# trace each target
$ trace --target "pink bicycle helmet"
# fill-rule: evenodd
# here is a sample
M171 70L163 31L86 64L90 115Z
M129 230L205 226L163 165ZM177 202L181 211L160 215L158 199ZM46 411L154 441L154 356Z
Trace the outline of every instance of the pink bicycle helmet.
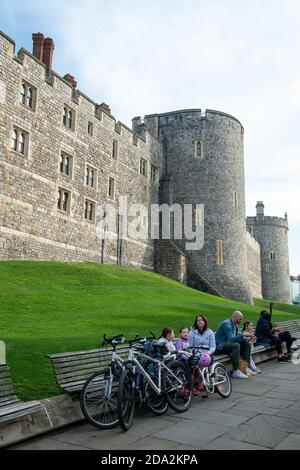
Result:
M211 357L208 353L204 352L202 352L199 360L198 365L201 367L206 367L210 366L211 362L212 362Z

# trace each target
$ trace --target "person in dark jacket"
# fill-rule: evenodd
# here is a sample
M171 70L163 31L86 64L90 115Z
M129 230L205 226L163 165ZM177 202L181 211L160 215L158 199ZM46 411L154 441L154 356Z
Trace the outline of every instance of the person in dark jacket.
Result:
M293 340L289 331L285 331L281 332L276 328L274 328L271 322L271 317L270 313L266 311L262 311L259 319L256 326L255 335L257 338L256 344L263 345L267 346L274 345L277 351L278 357L278 362L288 362L291 358L291 348ZM285 355L282 350L282 342L286 343L287 350L287 354Z

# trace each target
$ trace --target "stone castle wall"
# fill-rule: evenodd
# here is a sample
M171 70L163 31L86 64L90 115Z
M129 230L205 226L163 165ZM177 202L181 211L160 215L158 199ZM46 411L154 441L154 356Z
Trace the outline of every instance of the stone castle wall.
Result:
M85 198L96 203L96 210L100 203L107 202L117 207L120 195L128 195L128 203L143 203L148 207L151 202L158 202L158 182L150 182L150 164L156 165L159 174L162 174L162 144L145 130L140 138L124 125L120 123L80 92L74 93L69 83L54 73L47 80L45 66L26 50L21 50L17 58L13 55L14 43L2 33L0 39L0 83L5 84L4 99L0 105L0 253L2 259L12 258L56 259L68 261L94 261L117 262L117 239L105 242L104 248L96 236L97 214L94 223L84 219L84 206ZM126 238L122 245L122 263L149 268L153 268L153 245L151 241L137 241ZM11 148L13 125L29 133L28 155L22 155ZM19 102L22 79L37 89L36 110L32 110ZM58 187L71 191L70 214L65 214L57 209ZM68 177L59 172L60 151L65 152L72 157L72 174ZM75 130L68 129L63 124L63 108L65 104L75 112ZM86 163L97 169L97 183L94 189L85 184ZM115 181L115 199L108 198L108 180L111 176ZM148 161L147 178L139 174L140 157ZM113 139L118 142L118 159L112 157ZM93 123L93 137L88 132L88 121Z
M259 242L261 249L262 294L265 299L277 301L285 303L291 303L290 275L289 266L288 231L288 224L287 219L267 216L257 216L255 217L247 217L247 225L255 239ZM272 260L271 253L275 253L275 259Z
M247 258L248 278L249 284L254 297L258 298L262 298L262 285L261 262L261 252L260 245L251 234L247 231Z
M171 204L204 204L204 247L200 250L187 252L189 259L189 268L203 275L216 290L220 291L224 296L251 303L252 295L248 282L247 263L247 252L245 214L245 195L243 137L243 128L237 119L224 113L209 110L203 115L200 109L171 112L157 115L145 116L144 121L145 127L159 137L164 147L166 171L164 182L164 202ZM217 263L217 240L223 241L223 263ZM202 142L202 154L198 158L195 152L195 144L198 140ZM184 251L186 239L182 241L176 240L177 245Z
M123 264L152 269L184 283L191 279L194 287L208 286L209 292L251 303L253 296L261 297L261 275L264 297L274 300L288 301L288 243L287 226L278 218L247 218L247 224L253 226L253 235L257 241L250 237L246 230L243 137L244 130L240 122L232 116L218 111L193 109L145 116L144 122L138 117L133 119L133 130L114 119L109 109L101 107L77 89L67 77L63 78L54 72L47 73L46 65L23 48L15 57L13 41L0 31L0 259L32 259L61 260L69 262L92 261ZM121 196L127 196L129 205L141 203L149 210L152 203L204 205L204 246L200 251L185 250L185 240L136 240L127 236L120 243L116 221L109 233L113 239L101 241L97 235L97 228L100 218L97 209L106 202L118 209ZM31 109L20 101L22 80L36 90L35 106ZM13 128L26 132L26 151L24 155L12 149ZM58 188L69 191L71 203L67 213L58 209ZM60 158L62 151L71 158L71 173L67 176L60 172ZM94 202L96 214L91 222L84 217L85 200ZM95 187L87 185L85 179L87 164L97 172ZM73 111L73 124L69 130L63 123L63 107ZM264 269L271 249L276 249L277 257L268 273ZM114 178L115 190L114 198L108 197L109 178ZM140 174L140 160L146 160L147 175ZM117 159L112 154L114 140L118 148ZM151 166L157 169L156 180L152 181ZM221 263L217 248L218 240L222 245ZM93 128L92 136L88 131L88 122ZM197 155L197 141L202 151Z

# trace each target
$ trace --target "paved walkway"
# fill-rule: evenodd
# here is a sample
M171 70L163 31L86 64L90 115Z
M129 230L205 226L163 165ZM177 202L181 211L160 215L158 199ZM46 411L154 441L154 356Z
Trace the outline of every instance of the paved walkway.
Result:
M300 365L280 364L276 360L261 364L263 374L245 380L233 379L233 394L228 400L215 395L205 400L195 396L191 407L186 413L178 414L172 411L161 417L156 417L143 410L138 410L132 427L126 434L118 427L108 431L99 430L88 424L82 424L12 447L12 449L48 449L85 450L92 449L101 450L126 449L159 450L228 449L300 449Z

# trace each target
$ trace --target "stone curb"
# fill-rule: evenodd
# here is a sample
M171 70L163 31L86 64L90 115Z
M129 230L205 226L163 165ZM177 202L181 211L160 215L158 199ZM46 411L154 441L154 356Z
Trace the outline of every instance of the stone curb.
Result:
M84 419L81 409L78 395L71 396L69 395L60 395L51 398L40 400L43 406L41 410L22 417L12 421L2 423L0 426L0 448L6 447L27 439L35 437L39 435L53 431L69 425L77 423Z

